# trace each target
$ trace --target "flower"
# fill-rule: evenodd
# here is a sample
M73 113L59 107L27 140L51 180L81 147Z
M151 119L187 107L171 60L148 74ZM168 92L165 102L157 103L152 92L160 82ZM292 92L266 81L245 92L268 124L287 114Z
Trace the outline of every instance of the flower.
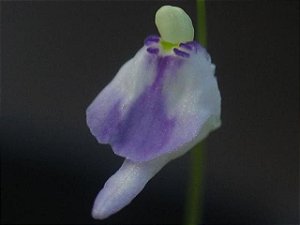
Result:
M146 38L143 46L134 57L123 65L113 80L104 88L87 109L87 125L99 143L110 144L114 153L125 158L123 165L114 175L109 178L95 200L92 212L92 216L96 219L103 219L115 213L131 202L153 176L169 161L182 155L203 139L213 130L220 127L221 99L216 79L214 75L215 65L211 63L211 59L205 48L194 40L194 31L191 20L187 14L180 8L171 6L163 6L157 11L155 21L161 37L153 35Z

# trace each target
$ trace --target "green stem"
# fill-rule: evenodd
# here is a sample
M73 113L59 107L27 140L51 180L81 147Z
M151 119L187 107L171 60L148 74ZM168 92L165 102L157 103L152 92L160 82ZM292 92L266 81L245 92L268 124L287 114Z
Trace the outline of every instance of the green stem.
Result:
M205 47L207 47L207 37L206 20L206 13L205 4L205 0L196 0L197 16L196 33L197 38L200 43Z
M202 219L203 209L203 178L204 174L203 172L204 166L203 141L193 148L190 155L191 159L191 164L189 181L187 190L186 205L186 209L185 207L186 212L184 224L189 225L195 225L201 223ZM204 0L196 0L197 10L197 24L196 31L198 40L203 46L207 47L206 19L205 2Z
M191 154L190 153L191 160L191 164L189 181L187 190L186 209L186 215L185 219L184 224L189 225L195 225L201 223L202 219L202 215L203 209L202 211L203 189L203 153L203 143L200 143L193 148Z

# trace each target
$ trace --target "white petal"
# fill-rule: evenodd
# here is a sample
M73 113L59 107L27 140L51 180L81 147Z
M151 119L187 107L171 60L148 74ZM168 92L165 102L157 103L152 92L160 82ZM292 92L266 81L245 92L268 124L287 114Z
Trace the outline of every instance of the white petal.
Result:
M94 205L92 211L92 215L94 219L104 219L117 212L123 208L127 205L142 191L144 187L151 178L158 172L170 161L184 154L189 150L196 144L201 140L205 138L213 128L219 125L219 121L218 118L211 117L203 126L203 128L197 138L183 146L177 151L165 154L161 156L150 161L142 162L134 162L129 160L125 160L123 164L119 170L113 175L108 179L103 188L98 194L95 200Z
M103 188L99 193L96 198L93 208L92 213L93 218L98 219L104 219L115 213L127 205L135 198L137 194L141 192L148 181L171 159L166 157L162 157L157 159L150 161L142 163L133 162L129 160L125 160L123 164L119 170L112 176L108 180L105 184Z

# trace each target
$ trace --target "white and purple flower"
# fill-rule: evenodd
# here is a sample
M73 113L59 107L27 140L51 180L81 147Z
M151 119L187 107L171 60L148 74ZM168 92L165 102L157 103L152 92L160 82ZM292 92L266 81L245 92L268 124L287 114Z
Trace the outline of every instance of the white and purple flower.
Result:
M123 65L113 80L104 88L87 109L87 124L99 143L110 144L114 153L125 158L123 165L106 183L96 198L92 213L93 217L97 219L104 219L118 211L131 202L134 198L144 187L147 182L169 161L182 155L203 139L213 130L220 127L221 99L216 79L214 75L215 65L211 63L210 57L206 50L198 43L193 40L194 31L190 19L181 8L169 6L164 6L156 13L156 23L161 36L150 36L145 39L144 45L133 58Z

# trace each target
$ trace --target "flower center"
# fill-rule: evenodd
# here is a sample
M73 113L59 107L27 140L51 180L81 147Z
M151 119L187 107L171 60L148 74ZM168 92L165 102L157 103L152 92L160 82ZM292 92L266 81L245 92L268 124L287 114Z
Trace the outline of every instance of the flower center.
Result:
M150 36L145 39L144 43L147 48L147 52L151 54L160 55L170 55L174 54L181 57L187 58L189 57L191 52L193 51L197 51L194 42L186 43L174 44L164 41L163 40L156 36Z
M199 51L201 47L198 43L194 41L190 42L175 44L161 40L163 39L158 36L154 35L150 35L152 36L148 36L145 40L144 45L148 48L146 49L149 54L160 55L175 55L186 58L189 58L190 54L193 52L195 53Z
M175 48L179 46L179 44L175 44L168 42L167 42L163 40L162 41L161 39L160 44L162 48L165 52L169 52L173 50L173 48Z

